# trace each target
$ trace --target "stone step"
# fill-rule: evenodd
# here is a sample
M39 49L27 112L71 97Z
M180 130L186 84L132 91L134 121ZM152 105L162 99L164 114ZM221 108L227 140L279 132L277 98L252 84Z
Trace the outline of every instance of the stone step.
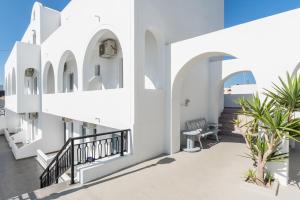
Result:
M233 132L220 132L219 135L222 136L223 135L236 137L243 138L243 135L240 133L232 131Z
M61 183L51 185L47 187L36 190L35 191L23 194L16 197L11 198L12 200L19 199L30 199L31 195L34 194L35 196L34 200L35 199L56 199L55 194L66 192L69 190L73 190L81 186L81 185L77 183L77 184L70 185L69 181Z
M225 108L222 113L231 114L235 114L240 112L242 110L240 109L231 109Z
M224 116L226 117L222 116L219 118L219 121L231 121L236 120L239 118L236 116L237 117L233 116Z

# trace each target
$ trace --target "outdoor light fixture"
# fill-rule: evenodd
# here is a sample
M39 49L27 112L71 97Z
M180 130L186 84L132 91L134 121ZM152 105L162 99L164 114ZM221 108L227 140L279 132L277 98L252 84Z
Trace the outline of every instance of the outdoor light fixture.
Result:
M189 107L188 106L191 101L190 99L185 99L184 103L182 104L181 105L185 107Z
M101 21L101 17L98 15L94 15L94 16L98 21L99 23Z

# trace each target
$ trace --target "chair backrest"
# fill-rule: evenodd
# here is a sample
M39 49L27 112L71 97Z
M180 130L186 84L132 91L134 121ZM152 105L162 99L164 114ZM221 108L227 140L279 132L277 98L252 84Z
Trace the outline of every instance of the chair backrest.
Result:
M201 118L199 119L191 120L186 122L186 129L190 131L200 129L204 130L207 129L207 122L205 118Z

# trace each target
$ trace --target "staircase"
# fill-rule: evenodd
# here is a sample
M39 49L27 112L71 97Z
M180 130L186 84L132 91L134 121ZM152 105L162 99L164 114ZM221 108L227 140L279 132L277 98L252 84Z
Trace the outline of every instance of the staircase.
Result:
M242 109L238 108L225 107L220 117L219 118L219 124L222 124L222 127L219 129L221 130L220 134L224 135L239 136L241 135L240 130L235 126L234 121L238 119L239 118L239 114L237 113Z
M123 130L105 133L84 136L80 137L70 138L61 149L43 172L40 177L40 187L43 188L59 182L60 177L70 170L71 184L75 184L75 170L76 166L83 165L87 163L91 163L108 157L117 155L124 156L124 153L128 151L128 136L130 131L128 128L127 130Z

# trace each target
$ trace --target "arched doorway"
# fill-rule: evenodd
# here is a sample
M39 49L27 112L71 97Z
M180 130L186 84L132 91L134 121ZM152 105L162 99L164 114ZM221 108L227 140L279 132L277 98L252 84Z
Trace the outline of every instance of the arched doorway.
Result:
M185 129L185 125L186 121L200 118L204 118L208 121L213 122L217 122L219 113L219 97L220 85L222 82L222 62L225 56L233 57L232 55L221 52L207 52L193 58L184 65L177 73L172 84L171 103L171 136L171 152L173 153L180 150L182 140L180 132Z

